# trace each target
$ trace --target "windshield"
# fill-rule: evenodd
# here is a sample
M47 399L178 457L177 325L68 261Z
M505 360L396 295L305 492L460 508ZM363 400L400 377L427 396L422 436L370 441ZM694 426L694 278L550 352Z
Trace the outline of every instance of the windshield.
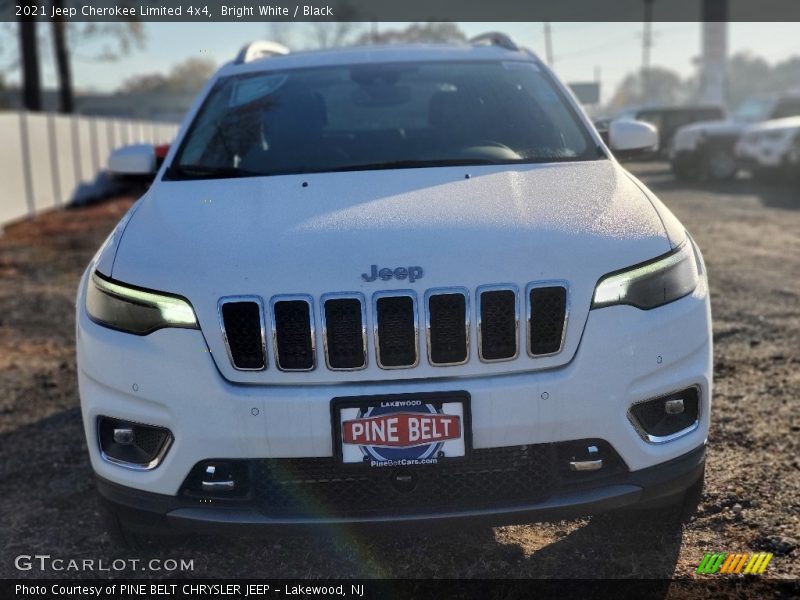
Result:
M742 103L733 113L733 119L737 121L746 122L754 122L766 120L774 104L772 100L765 98L748 100Z
M227 77L217 82L192 124L167 174L167 178L226 177L450 165L497 164L597 159L597 148L583 125L547 76L532 62L435 62L356 65L267 72Z

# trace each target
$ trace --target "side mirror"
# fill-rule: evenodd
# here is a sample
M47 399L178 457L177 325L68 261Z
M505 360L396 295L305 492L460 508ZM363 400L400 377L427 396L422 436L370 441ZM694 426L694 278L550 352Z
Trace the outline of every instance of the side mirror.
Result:
M156 170L156 155L155 148L149 144L137 144L122 147L115 150L110 154L108 161L108 168L110 172L116 175L150 176L155 174Z
M610 147L612 151L625 153L640 152L657 149L659 138L656 128L651 124L640 121L628 119L618 119L610 122L608 134Z

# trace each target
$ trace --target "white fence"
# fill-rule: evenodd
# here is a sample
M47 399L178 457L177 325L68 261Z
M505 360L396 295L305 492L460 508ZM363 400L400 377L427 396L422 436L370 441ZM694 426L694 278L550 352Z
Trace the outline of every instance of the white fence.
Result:
M67 202L80 184L92 182L99 171L105 168L108 156L113 149L129 144L140 143L170 143L177 132L177 125L168 123L65 115L21 112L0 112L0 225L60 206Z

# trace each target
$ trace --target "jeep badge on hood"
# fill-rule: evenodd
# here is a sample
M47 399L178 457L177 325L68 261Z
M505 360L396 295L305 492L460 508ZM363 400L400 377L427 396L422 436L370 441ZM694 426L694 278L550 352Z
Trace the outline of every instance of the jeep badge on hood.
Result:
M407 279L412 283L423 277L424 272L421 266L398 267L394 269L386 268L378 269L378 265L372 264L370 274L362 273L362 279L366 282L371 282L379 278L384 281L388 281L394 278L398 280L403 280Z

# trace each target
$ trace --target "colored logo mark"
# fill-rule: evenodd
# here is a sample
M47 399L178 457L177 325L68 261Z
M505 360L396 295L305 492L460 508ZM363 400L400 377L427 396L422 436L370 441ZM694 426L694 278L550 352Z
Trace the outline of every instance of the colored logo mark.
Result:
M696 571L699 574L762 574L766 569L773 556L773 553L761 552L751 554L747 553L730 554L729 553L706 553Z

